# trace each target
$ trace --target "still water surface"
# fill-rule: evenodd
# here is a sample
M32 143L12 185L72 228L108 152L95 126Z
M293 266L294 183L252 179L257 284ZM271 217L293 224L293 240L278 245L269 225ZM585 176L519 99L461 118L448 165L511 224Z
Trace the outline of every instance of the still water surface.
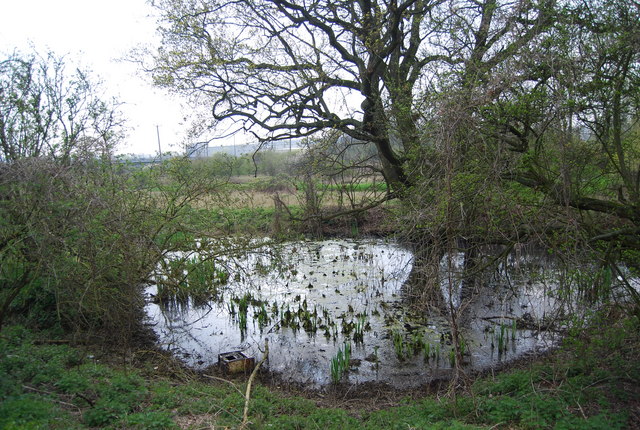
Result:
M374 238L369 240L347 240L307 241L260 247L221 261L230 275L228 283L221 288L217 300L201 305L148 303L146 311L163 346L195 368L203 369L216 363L220 353L239 350L260 360L266 338L269 342L268 370L284 380L318 388L331 384L330 362L347 341L351 346L351 368L341 382L348 383L382 382L398 388L416 387L448 374L452 368L448 319L411 310L403 299L403 286L412 272L413 253L393 242ZM552 293L554 283L541 274L548 265L537 257L524 255L506 258L483 291L465 304L461 330L465 341L465 368L485 369L552 346L555 340L550 332L514 327L515 319L541 320L558 307ZM442 272L460 266L461 256L455 255L452 264L442 264ZM240 315L243 298L246 311L246 323ZM148 296L153 298L156 286L147 289Z

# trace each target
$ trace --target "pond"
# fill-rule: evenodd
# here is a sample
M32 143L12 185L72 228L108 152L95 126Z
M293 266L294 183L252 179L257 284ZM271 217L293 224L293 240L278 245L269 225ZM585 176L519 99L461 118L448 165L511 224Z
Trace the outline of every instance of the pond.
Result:
M163 346L194 368L203 369L216 364L220 353L239 350L260 360L266 339L269 343L268 371L282 380L320 389L336 380L346 384L383 383L398 388L414 388L450 374L453 362L449 323L446 318L418 311L407 305L403 288L410 275L413 265L413 254L392 240L352 240L301 241L278 245L258 246L246 251L215 260L217 267L224 268L225 278L219 281L212 299L205 301L162 302L152 299L158 295L157 285L147 288L149 299L146 312ZM546 273L547 262L531 255L511 256L501 263L482 293L465 303L464 314L473 317L461 319L465 368L479 370L497 366L527 354L536 353L553 346L556 340L552 333L529 326L519 327L522 321L542 321L558 308L553 292L552 274ZM332 373L331 364L346 348L351 349L348 370L341 376ZM170 259L198 258L202 252L197 249L188 253L173 254ZM455 266L460 264L460 255L452 256Z

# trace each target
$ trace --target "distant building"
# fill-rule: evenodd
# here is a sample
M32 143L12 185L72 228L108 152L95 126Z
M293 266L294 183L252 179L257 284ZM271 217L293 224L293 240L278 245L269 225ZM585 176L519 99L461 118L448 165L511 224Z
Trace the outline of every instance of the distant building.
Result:
M189 158L203 158L210 157L216 154L223 153L233 156L240 156L254 153L259 148L259 144L248 144L226 145L211 146L206 144L196 144L187 147L187 154ZM301 139L290 139L292 140L267 142L263 143L260 149L264 151L275 151L282 152L299 150L303 148Z

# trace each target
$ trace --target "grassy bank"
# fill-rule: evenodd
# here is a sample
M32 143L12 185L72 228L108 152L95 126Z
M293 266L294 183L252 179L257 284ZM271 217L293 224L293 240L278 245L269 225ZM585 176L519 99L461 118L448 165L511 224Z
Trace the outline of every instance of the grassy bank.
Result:
M575 332L567 340L562 349L540 362L527 364L496 375L480 378L464 389L429 394L412 393L404 399L402 393L372 392L346 394L339 390L302 397L260 384L254 387L249 408L250 428L315 429L500 428L634 428L640 419L640 365L637 360L640 347L639 324L637 318L627 318L611 325L611 318L602 318L608 321L605 329L592 328ZM146 348L126 351L114 351L88 346L71 346L47 333L28 331L18 325L4 329L0 337L0 429L136 428L140 429L203 428L237 428L241 424L244 404L245 380L224 381L188 372L164 355Z
M289 239L296 239L311 232L309 221L305 220L306 216L302 207L298 206L290 206L287 212L278 213L274 207L225 207L190 209L185 221L187 232L205 232L214 235L233 235L237 234L246 235L251 234L261 237L274 235ZM395 232L393 225L385 220L385 208L376 208L368 211L350 216L332 218L319 224L324 235L331 236L354 237L372 235L389 235ZM329 213L339 210L328 206L325 210Z
M309 226L319 214L329 220L321 222L321 229L328 235L340 234L350 236L358 235L362 225L365 234L384 228L385 232L390 230L390 225L384 225L380 212L393 207L395 203L386 203L373 210L360 212L353 210L358 208L367 207L373 201L380 200L386 192L386 187L383 183L375 182L354 183L341 186L318 181L313 183L311 192L307 191L308 184L267 177L254 178L244 177L234 177L214 192L200 196L189 203L191 229L225 234L250 233L271 235L275 231L286 236L294 236L311 232ZM347 212L345 216L334 217L335 213Z

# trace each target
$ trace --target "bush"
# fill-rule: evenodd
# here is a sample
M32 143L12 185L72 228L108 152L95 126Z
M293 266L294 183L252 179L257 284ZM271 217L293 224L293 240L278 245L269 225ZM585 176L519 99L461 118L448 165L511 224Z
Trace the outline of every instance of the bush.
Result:
M141 286L163 254L185 244L175 239L177 232L184 231L190 202L199 196L211 192L217 182L184 160L172 160L162 165L143 170L112 162L87 159L65 165L46 159L29 159L0 166L0 219L5 228L0 229L0 329L7 316L18 316L31 325L50 327L59 323L66 330L106 334L109 339L126 342L130 338L142 315L143 300Z

